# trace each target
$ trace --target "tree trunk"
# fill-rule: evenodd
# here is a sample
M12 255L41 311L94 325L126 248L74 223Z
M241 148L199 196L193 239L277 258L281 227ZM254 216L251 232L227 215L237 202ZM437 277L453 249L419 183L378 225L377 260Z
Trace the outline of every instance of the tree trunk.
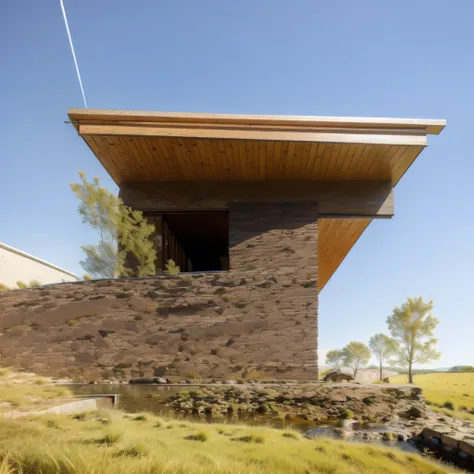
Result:
M357 374L358 368L357 367L353 369L355 370L353 372L354 378L355 378Z
M380 377L380 381L384 380L383 379L383 372L382 361L380 361L380 371L379 375Z
M408 380L409 384L413 384L412 368L412 364L410 361L408 368Z

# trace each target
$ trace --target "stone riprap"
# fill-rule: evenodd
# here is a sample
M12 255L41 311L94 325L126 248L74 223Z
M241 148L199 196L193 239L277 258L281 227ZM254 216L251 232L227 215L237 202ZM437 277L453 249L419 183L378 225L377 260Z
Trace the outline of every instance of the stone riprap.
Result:
M224 414L231 412L275 414L283 418L291 418L298 417L306 420L318 422L325 420L354 419L367 422L388 421L387 416L391 418L400 417L412 420L425 417L426 406L419 387L401 386L362 385L355 383L331 383L319 382L311 384L282 385L210 386L184 390L168 397L168 403L176 412Z

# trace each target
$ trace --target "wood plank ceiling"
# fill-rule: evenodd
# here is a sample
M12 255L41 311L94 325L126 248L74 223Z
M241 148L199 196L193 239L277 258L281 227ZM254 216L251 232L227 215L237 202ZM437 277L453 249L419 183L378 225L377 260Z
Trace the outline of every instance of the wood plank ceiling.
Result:
M75 109L68 112L76 129L117 184L129 181L268 180L305 180L316 181L391 180L394 187L427 144L426 134L439 134L445 123L439 120L302 117L159 113L88 110ZM326 218L319 221L318 249L319 261L318 288L322 289L370 222L368 218Z
M100 136L87 135L83 138L117 184L127 181L224 180L391 180L395 185L425 146L362 144L338 144L299 142L250 141L238 140L146 137Z

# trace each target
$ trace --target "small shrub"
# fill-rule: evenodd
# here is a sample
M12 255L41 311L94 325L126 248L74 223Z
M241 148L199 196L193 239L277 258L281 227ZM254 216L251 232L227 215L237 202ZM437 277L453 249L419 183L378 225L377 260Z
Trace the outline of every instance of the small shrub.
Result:
M37 287L41 286L41 283L37 280L32 280L31 282L30 280L30 285L28 286L33 287Z
M306 288L310 288L316 286L316 282L314 280L312 281L307 281L302 284L303 287Z
M72 320L67 320L66 322L70 327L75 326L78 322L78 320L76 319L70 319Z
M268 404L263 403L261 404L260 404L257 410L260 413L268 413L270 410L270 408Z
M397 436L392 432L384 432L382 436L383 441L392 442L397 439Z
M123 435L123 433L122 432L114 431L110 430L105 434L103 438L98 439L97 442L99 444L112 445L118 442L122 439Z
M137 321L143 320L143 316L139 314L138 314L134 316L134 320Z
M297 440L299 440L299 438L297 434L290 432L284 432L282 435L283 437L292 439Z
M23 289L27 288L26 282L25 284L23 281L19 280L15 282L17 283L15 284L19 287L17 288Z
M375 397L366 397L363 399L363 403L367 405L372 405L377 402L376 401Z
M411 408L407 411L407 415L411 418L419 418L422 416L422 412L419 408L415 407L409 407Z
M171 259L169 259L166 264L165 267L165 273L169 275L178 275L181 271L179 266L177 266L175 262Z
M128 447L116 453L115 456L142 457L148 455L149 451L149 449L144 444L140 443L135 443L135 444Z
M0 283L0 291L6 291L10 290L10 288L2 283Z
M448 401L443 404L443 408L450 409L448 410L453 410L455 409L454 404L450 401Z
M134 421L146 421L147 419L148 418L144 415L138 415L133 418Z
M234 438L233 440L236 441L248 443L256 443L260 444L264 443L264 438L263 436L253 435L245 435L238 438Z
M217 348L212 348L210 351L211 355L215 355L217 356L219 352L219 349Z
M157 421L154 425L155 428L161 428L163 425L161 421Z
M72 418L75 420L81 421L85 420L86 416L86 413L82 412L84 413L78 413L73 415Z
M344 408L345 409L340 409L340 410L339 414L341 419L352 419L354 418L354 414L350 409Z
M92 280L92 277L89 275L88 274L84 274L83 277L83 279L87 281L88 280Z
M46 426L50 428L60 429L60 425L58 421L54 419L46 419L45 422Z
M186 440L192 440L197 441L204 442L208 440L208 436L207 434L203 432L201 432L185 437Z

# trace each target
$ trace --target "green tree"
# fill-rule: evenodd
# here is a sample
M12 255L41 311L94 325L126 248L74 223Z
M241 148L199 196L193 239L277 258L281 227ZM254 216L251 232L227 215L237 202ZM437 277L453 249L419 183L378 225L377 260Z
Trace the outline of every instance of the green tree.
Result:
M344 355L342 350L332 350L327 352L326 357L326 364L333 368L340 369L342 364L343 358Z
M371 337L369 341L369 347L379 362L379 377L381 382L383 378L383 367L384 363L392 356L393 356L396 350L396 345L395 341L388 336L382 333L378 333Z
M343 348L343 365L352 369L355 378L359 369L359 368L365 365L369 362L371 356L371 352L369 348L364 344L360 342L351 342Z
M408 379L409 383L413 383L413 379L412 368L414 364L425 364L438 359L441 354L434 349L438 339L434 337L433 332L439 322L432 314L433 306L433 301L424 302L422 297L410 298L399 307L395 307L391 316L387 317L387 323L392 336L398 345L395 355L401 365L408 368Z
M85 174L80 171L79 175L81 179L80 183L71 184L71 189L80 201L78 210L82 217L84 222L98 232L100 242L96 245L88 245L81 247L86 255L86 259L80 262L87 273L98 277L113 278L120 276L150 276L155 274L156 270L155 266L156 252L150 238L155 230L153 225L148 224L141 211L136 211L125 205L121 199L100 186L99 178L94 178L92 182L87 181ZM132 257L135 262L134 269L127 267L125 263L128 256Z

